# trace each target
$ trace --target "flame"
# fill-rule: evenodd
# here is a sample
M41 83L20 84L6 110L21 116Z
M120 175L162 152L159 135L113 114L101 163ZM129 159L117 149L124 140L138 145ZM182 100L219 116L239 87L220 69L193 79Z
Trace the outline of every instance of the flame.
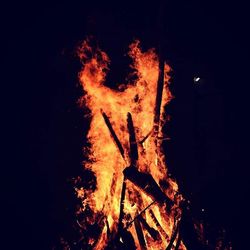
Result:
M137 249L142 249L137 230L134 223L139 214L148 225L159 234L157 239L152 239L152 236L144 226L141 227L147 249L166 249L176 224L176 211L181 215L179 204L182 198L178 193L178 184L168 176L164 153L157 142L165 137L161 128L158 134L153 133L157 84L159 73L159 59L154 49L143 52L140 47L140 41L135 41L129 47L129 55L133 62L130 66L137 79L127 84L123 84L121 89L115 90L104 85L106 76L109 69L110 60L107 54L97 47L91 47L89 40L85 40L77 52L83 64L79 77L84 93L81 102L91 110L90 128L87 135L87 139L91 145L88 150L88 161L84 163L84 167L94 173L96 180L96 188L88 189L81 187L75 188L78 197L83 205L77 210L77 215L85 214L84 223L78 222L87 230L88 225L97 224L99 229L98 237L94 238L90 236L88 242L93 249L104 249L119 231L119 221L121 214L121 194L125 185L124 201L122 201L123 209L122 228L127 230L132 235ZM129 166L134 165L130 156L130 148L129 135L127 127L127 116L129 112L132 117L138 151L138 159L135 166L139 172L151 175L164 194L175 204L167 213L167 203L161 204L146 192L124 177L123 171ZM163 90L160 117L160 128L164 126L164 107L173 98L169 89L169 73L171 69L169 65L165 64L164 69L164 86ZM105 122L105 115L121 145L119 147L111 134L110 129ZM182 241L178 249L186 249Z

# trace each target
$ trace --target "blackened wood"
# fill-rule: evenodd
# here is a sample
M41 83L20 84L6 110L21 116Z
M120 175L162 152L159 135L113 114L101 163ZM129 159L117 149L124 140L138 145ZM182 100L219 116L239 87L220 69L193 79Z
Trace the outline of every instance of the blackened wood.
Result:
M156 138L158 135L159 127L160 115L162 99L162 96L164 84L164 66L165 62L164 57L165 50L164 43L164 35L165 31L164 22L164 17L165 19L164 13L167 0L161 0L159 4L158 25L158 40L159 48L158 46L159 64L158 78L157 85L157 89L155 105L154 114L154 134Z
M134 219L127 224L126 229L128 229L132 224L135 220L136 219L138 219L136 218L146 212L146 210L150 208L156 201L154 201L152 202L146 207L137 215L136 215Z
M150 208L149 213L152 219L157 227L159 231L163 236L166 240L167 239L169 238L165 231L160 224L156 217L151 209Z
M178 234L179 228L179 222L178 224L173 230L173 231L168 247L167 246L166 250L171 250L173 246L175 240Z
M181 237L180 233L179 233L176 245L175 250L179 250L180 245L181 241Z
M104 119L105 123L107 126L110 132L111 136L113 139L119 150L119 151L124 159L125 159L124 152L124 150L121 143L116 134L108 117L105 112L104 112L101 110L102 115Z
M157 231L153 228L149 226L149 225L143 217L144 216L140 215L139 214L138 219L141 223L145 229L145 230L149 231L148 232L155 241L157 241L161 239L159 232Z
M173 204L173 201L167 197L163 191L160 188L156 182L150 174L146 173L139 172L135 167L131 166L126 168L125 168L123 172L125 177L138 187L148 195L154 200L155 200L159 203L163 203L166 202L168 206L168 208L171 208Z
M138 159L138 150L136 138L135 131L132 118L131 113L128 113L127 116L127 123L129 135L130 151L130 157L131 165L137 166L136 165L136 163Z
M142 144L147 140L152 133L153 130L152 130L138 143Z
M157 89L155 105L154 114L154 133L156 137L158 135L159 127L160 115L162 99L162 95L164 84L164 60L162 51L160 51L159 58L159 72L158 76Z
M145 250L147 249L146 244L143 233L140 222L138 219L139 218L137 218L134 223L135 223L135 227L137 235L141 250Z
M124 216L124 204L125 194L126 188L126 184L125 180L123 180L122 191L121 190L120 206L120 211L118 225L118 234L120 234L123 229L123 221L122 223Z

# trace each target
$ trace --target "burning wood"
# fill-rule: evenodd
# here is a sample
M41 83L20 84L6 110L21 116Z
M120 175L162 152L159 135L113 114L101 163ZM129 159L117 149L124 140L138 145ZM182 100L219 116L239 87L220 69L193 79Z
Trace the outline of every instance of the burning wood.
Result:
M138 219L139 218L136 218L134 224L135 222L135 227L137 235L140 245L141 250L146 250L147 248L143 233L140 222Z
M126 187L126 183L124 179L123 181L121 194L120 205L120 210L118 224L118 233L120 233L123 228L122 222L124 218L124 203L125 195Z
M107 126L110 132L111 136L114 140L114 141L118 148L123 158L125 158L124 155L124 150L121 143L118 138L116 134L108 117L105 113L106 112L104 112L101 110L102 115L104 119L105 123Z
M181 242L181 238L180 234L179 234L176 245L175 250L178 250L180 246Z
M128 130L129 134L130 150L130 164L134 166L136 166L138 158L138 151L136 138L134 128L133 122L132 118L131 113L128 113L127 118Z
M149 135L150 137L153 131L151 130L140 142L140 144L143 144L149 137Z
M151 209L150 208L149 213L150 215L157 228L161 234L162 234L165 239L168 239L169 237L165 231L160 224L156 217Z
M96 178L96 189L88 192L81 188L77 187L78 195L82 200L83 208L79 209L78 214L83 213L87 203L93 220L97 221L97 213L102 214L103 219L100 223L100 236L94 240L89 240L86 249L166 249L168 242L172 243L173 235L175 240L177 233L173 232L175 216L173 211L178 208L181 197L174 199L179 187L168 175L163 153L158 138L164 137L161 129L164 106L171 100L171 94L168 88L168 84L170 67L164 63L163 57L159 59L153 49L142 53L138 40L131 45L129 54L133 61L133 69L138 78L135 82L128 84L126 89L122 92L112 90L103 85L109 62L108 56L97 47L94 51L86 40L78 52L83 64L83 68L80 74L80 81L85 91L84 102L91 110L92 118L89 131L87 136L91 145L89 157L91 161L84 167L91 169ZM181 240L179 249L186 250Z
M160 53L159 64L159 70L157 84L157 88L155 105L154 116L154 128L155 138L159 137L158 136L159 128L160 117L161 113L162 95L164 86L164 65L165 67L164 59L162 55L162 53Z
M150 174L139 172L135 167L131 166L124 169L124 176L133 183L146 193L148 195L158 202L162 203L166 202L170 207L173 205L173 201L167 197Z
M178 234L179 228L179 222L178 225L174 227L172 235L168 246L166 249L167 250L171 250L173 246L175 241Z
M152 227L149 226L149 225L143 217L142 215L138 215L138 219L141 223L145 229L151 236L155 241L161 240L160 234L159 234L157 230L156 230Z
M109 225L107 218L108 217L105 217L105 221L107 229L107 238L109 239L111 235L111 233Z

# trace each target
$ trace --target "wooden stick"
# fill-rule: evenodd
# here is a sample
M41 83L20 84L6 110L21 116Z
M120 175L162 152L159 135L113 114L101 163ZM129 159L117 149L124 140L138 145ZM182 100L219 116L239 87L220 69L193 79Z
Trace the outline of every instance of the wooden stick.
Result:
M113 139L118 148L120 153L123 158L124 159L125 159L124 152L124 150L121 143L116 134L106 113L101 110L102 115L104 119L105 123L107 126L110 132L111 136Z
M146 212L146 210L150 207L155 203L157 202L155 201L152 202L146 207L137 215L136 215L134 219L127 224L126 229L130 227L137 217Z
M167 250L171 250L173 245L178 233L179 229L179 222L178 225L174 228L173 233L168 246L166 249Z
M138 143L142 144L146 141L151 134L152 134L153 130L152 130Z
M180 233L179 233L176 245L175 250L179 250L180 245L181 241L181 238Z
M138 239L141 249L141 250L145 250L147 249L145 239L143 233L143 231L141 227L140 220L139 222L138 217L135 221L135 227Z
M160 115L162 99L162 95L164 84L164 60L162 51L160 51L159 60L159 72L158 76L157 89L155 105L154 114L154 133L156 137L158 136L159 128Z
M123 223L122 223L124 216L124 201L125 197L126 185L125 179L124 178L123 182L121 194L120 205L120 211L118 223L118 234L120 234L122 229L123 229Z
M148 232L155 241L160 240L161 238L159 232L157 231L153 228L149 226L149 225L143 217L144 216L140 215L139 214L138 219L141 223L143 225L144 229L148 231Z
M152 210L150 208L149 213L151 217L158 229L161 234L162 234L165 239L168 239L169 237L158 221Z
M127 125L129 134L130 152L130 164L134 166L136 166L138 158L138 150L136 138L133 122L131 113L128 113L127 116Z
M151 200L155 200L159 203L165 203L169 206L167 206L168 210L170 210L174 203L161 189L157 183L154 179L150 174L138 171L137 167L131 166L126 168L125 168L123 172L126 179L127 179L142 190L145 193L153 199Z

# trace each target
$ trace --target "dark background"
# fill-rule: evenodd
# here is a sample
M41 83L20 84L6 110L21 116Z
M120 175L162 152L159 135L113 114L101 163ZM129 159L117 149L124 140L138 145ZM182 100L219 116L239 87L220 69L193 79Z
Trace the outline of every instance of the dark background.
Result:
M44 1L11 1L1 8L2 73L2 117L4 150L3 152L1 200L3 210L2 229L4 233L3 249L48 249L59 236L70 230L68 226L74 205L73 198L73 190L68 180L81 173L82 149L88 123L84 118L84 111L78 107L77 101L81 94L77 76L81 66L75 54L76 46L88 35L94 35L101 48L109 54L112 61L108 84L114 86L113 82L122 82L128 70L127 66L128 60L124 55L129 44L136 38L140 39L144 49L158 46L158 25L159 1L145 2L122 1L114 3L107 1L89 3L83 0L54 2ZM249 51L248 24L249 18L247 5L242 1L180 1L169 1L163 10L165 27L162 34L166 58L173 69L172 90L175 97L167 109L172 118L167 128L172 139L165 144L169 169L179 184L181 190L192 202L195 211L204 208L207 220L213 225L226 228L237 250L246 249L247 235L249 172L249 117L248 65ZM199 84L194 84L193 79L196 75L201 77Z

